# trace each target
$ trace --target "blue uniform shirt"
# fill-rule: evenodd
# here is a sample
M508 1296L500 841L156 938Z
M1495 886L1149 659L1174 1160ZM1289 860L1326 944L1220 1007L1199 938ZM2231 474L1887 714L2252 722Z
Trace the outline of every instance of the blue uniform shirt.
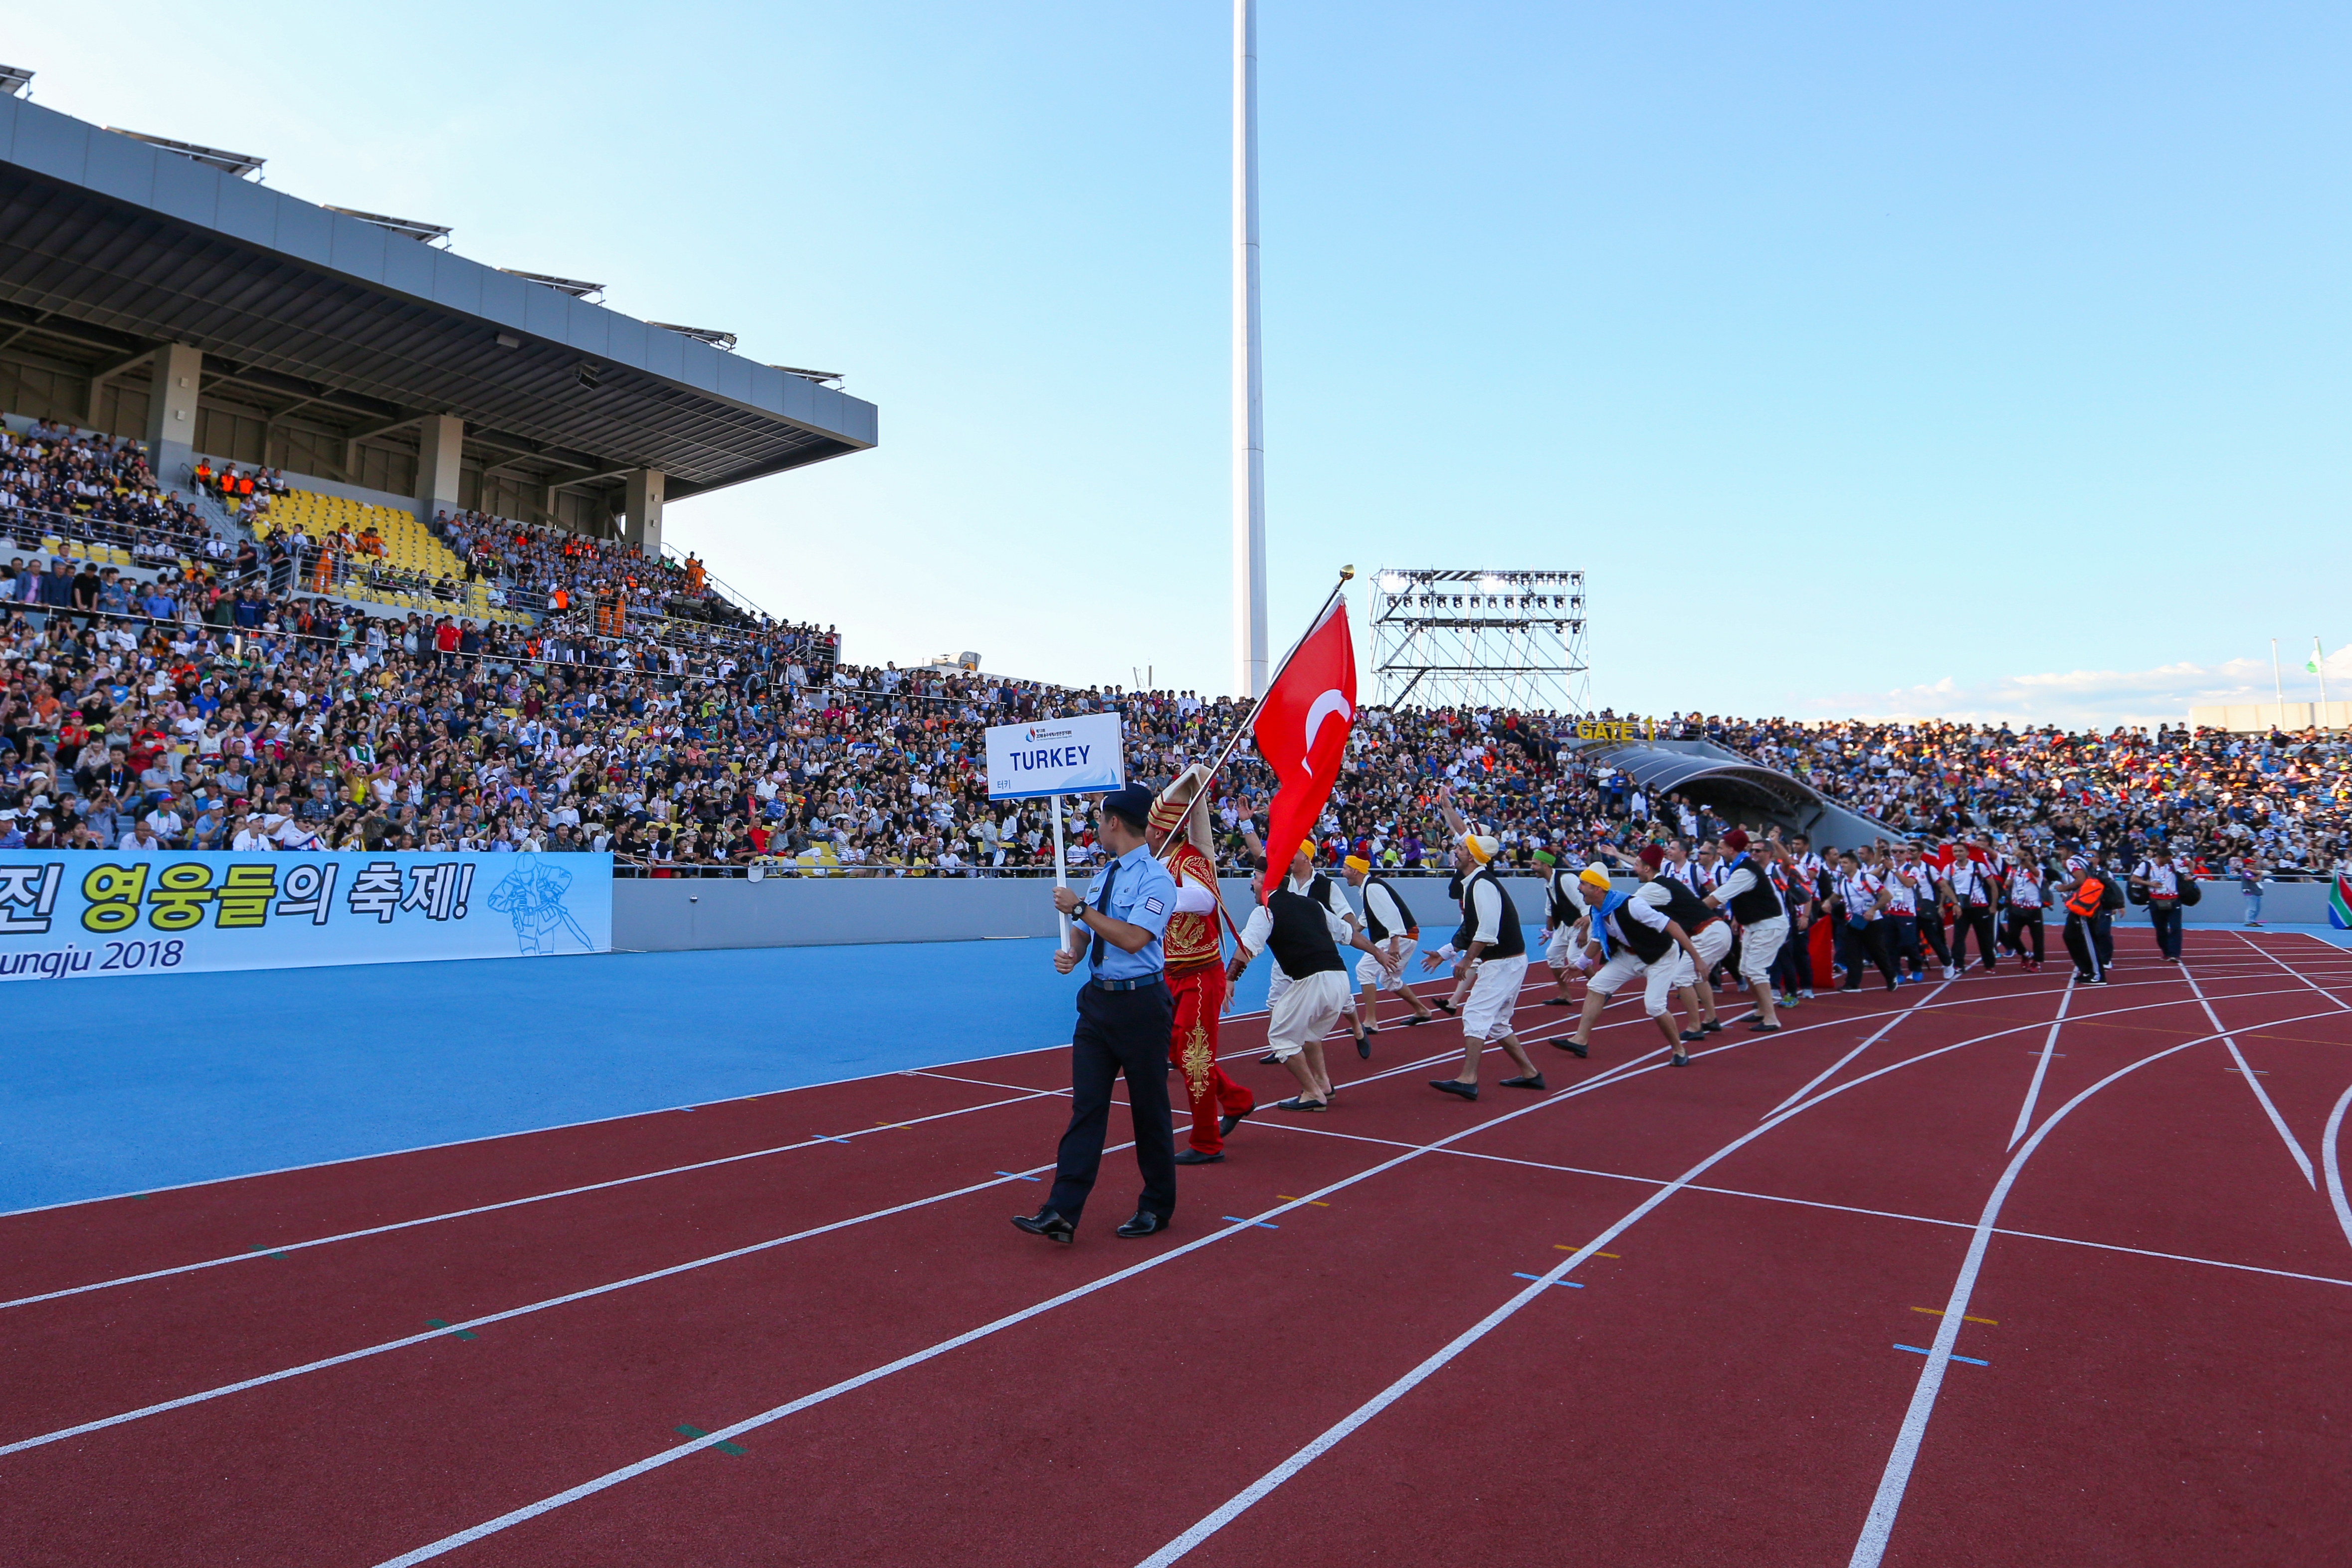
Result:
M1103 881L1116 868L1106 915L1144 928L1151 933L1151 941L1132 954L1104 940L1102 961L1092 971L1095 977L1106 980L1140 979L1159 974L1163 969L1161 937L1174 909L1176 888L1168 871L1145 846L1139 845L1110 863L1088 886L1085 900L1091 907L1101 908ZM1086 937L1090 950L1095 937L1082 927L1079 933Z

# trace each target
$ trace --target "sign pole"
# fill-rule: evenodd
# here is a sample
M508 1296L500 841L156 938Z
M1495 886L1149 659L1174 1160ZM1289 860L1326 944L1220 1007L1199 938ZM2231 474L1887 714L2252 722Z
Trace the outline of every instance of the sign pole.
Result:
M1064 846L1064 835L1061 795L1057 793L1052 796L1052 821L1055 870L1056 889L1066 888L1066 862ZM1059 916L1060 940L1063 950L1069 948L1072 931L1070 916L1065 913Z
M1342 567L1339 581L1308 623L1308 626L1275 668L1265 689L1270 690L1316 626L1319 625L1334 600L1338 599L1353 575L1353 565ZM1211 783L1237 748L1242 739L1250 732L1257 711L1265 700L1265 690L1255 693L1250 711L1228 738L1209 770ZM1171 847L1184 833L1186 821L1192 811L1204 807L1208 791L1205 787L1187 806L1185 815L1170 832L1168 842Z

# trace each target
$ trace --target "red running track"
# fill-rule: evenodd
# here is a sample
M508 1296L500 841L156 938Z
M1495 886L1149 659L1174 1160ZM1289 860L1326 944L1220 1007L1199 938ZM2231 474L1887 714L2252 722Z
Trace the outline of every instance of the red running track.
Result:
M2344 1388L2352 1385L2352 1227L2336 1142L2352 1097L2352 955L2305 937L2195 931L2185 972L2126 936L2116 984L2070 988L2058 970L1816 999L1776 1037L1727 1031L1675 1070L1633 1009L1612 1010L1587 1063L1536 1043L1550 1087L1460 1101L1428 1089L1459 1051L1458 1025L1384 1030L1327 1116L1252 1118L1221 1165L1186 1170L1172 1234L1119 1242L1133 1165L1116 1152L1076 1247L1054 1249L1004 1224L1035 1202L1065 1110L1060 1052L1010 1058L0 1218L0 1534L10 1563L2331 1563L2344 1561ZM1263 1019L1228 1024L1228 1064L1270 1100L1286 1079L1256 1065ZM1519 1022L1536 1042L1568 1026L1531 987Z

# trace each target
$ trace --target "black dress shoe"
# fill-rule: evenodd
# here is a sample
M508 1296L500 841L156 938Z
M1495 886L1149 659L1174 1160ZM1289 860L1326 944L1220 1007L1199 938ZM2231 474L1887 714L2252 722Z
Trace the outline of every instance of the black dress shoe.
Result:
M1439 1011L1449 1016L1455 1015L1459 1010L1450 999L1433 1001L1432 1005Z
M1368 1061L1370 1058L1372 1047L1369 1031L1358 1034L1355 1044L1360 1059Z
M1252 1114L1256 1106L1253 1105L1249 1110L1226 1115L1221 1118L1219 1127L1221 1138L1230 1136L1242 1120Z
M1173 1157L1172 1163L1178 1165L1197 1165L1223 1162L1226 1156L1222 1152L1203 1152L1189 1147L1177 1152Z
M1415 1026L1426 1024L1433 1020L1426 1015L1413 1015L1401 1020L1402 1026Z
M1708 1020L1701 1025L1701 1033L1707 1034L1721 1032L1724 1026L1720 1020Z
M1776 1024L1767 1024L1759 1019L1748 1026L1750 1033L1763 1033L1780 1032L1782 1026Z
M1281 1058L1272 1052L1259 1058L1258 1065L1265 1066L1278 1065Z
M1165 1217L1140 1209L1128 1221L1117 1227L1116 1234L1122 1237L1133 1238L1146 1237L1169 1228L1170 1221Z
M1558 1006L1568 1006L1576 1005L1574 999L1561 996L1554 996L1545 999L1543 1005Z
M1011 1221L1017 1228L1063 1245L1072 1244L1075 1235L1075 1222L1060 1215L1049 1207L1044 1207L1034 1215L1015 1215Z
M1540 1090L1548 1089L1548 1086L1541 1072L1507 1079L1499 1080L1498 1087Z
M1475 1085L1465 1083L1456 1079L1428 1080L1433 1088L1474 1102L1477 1100L1479 1091Z
M1703 1031L1695 1029L1685 1029L1680 1032L1679 1038L1681 1042L1685 1044L1697 1042L1705 1038Z
M1676 1068L1685 1067L1689 1065L1690 1059L1686 1054L1678 1050L1670 1058L1670 1065Z
M1571 1038L1556 1038L1548 1042L1559 1048L1569 1052L1580 1059L1589 1058L1589 1048L1585 1046L1578 1043Z

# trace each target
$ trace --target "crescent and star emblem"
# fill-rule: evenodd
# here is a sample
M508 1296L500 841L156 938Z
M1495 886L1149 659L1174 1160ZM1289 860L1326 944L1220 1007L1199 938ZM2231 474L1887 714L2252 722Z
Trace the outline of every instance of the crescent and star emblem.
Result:
M1347 698L1337 689L1329 689L1322 692L1310 706L1305 718L1305 733L1307 749L1311 752L1321 724L1329 717L1335 714L1352 721L1352 707ZM1302 767L1311 775L1311 762L1302 761Z

